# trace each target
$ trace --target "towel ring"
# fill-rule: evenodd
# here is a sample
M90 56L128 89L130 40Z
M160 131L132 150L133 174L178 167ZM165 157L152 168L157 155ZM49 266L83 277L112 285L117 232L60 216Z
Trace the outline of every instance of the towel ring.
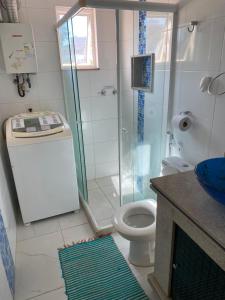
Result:
M210 95L219 96L225 94L225 89L223 92L219 93L213 93L212 89L211 91L212 86L216 80L220 77L225 74L225 72L223 72L217 75L218 76L213 77L208 87L208 92Z

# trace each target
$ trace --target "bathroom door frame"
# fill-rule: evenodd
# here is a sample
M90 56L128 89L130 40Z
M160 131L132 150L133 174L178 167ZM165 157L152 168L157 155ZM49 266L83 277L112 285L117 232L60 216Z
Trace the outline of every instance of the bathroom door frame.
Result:
M174 87L174 73L175 59L176 51L175 53L176 46L177 18L178 4L156 3L152 2L138 1L109 0L76 0L75 4L69 10L57 23L56 27L58 28L61 26L71 18L78 14L82 9L87 8L112 9L116 11L116 24L117 44L119 40L119 10L141 11L162 12L167 12L173 14L173 23L172 34L171 49L170 62L171 60L170 68L169 91L169 97L167 105L167 119L163 121L163 132L170 131L171 127L170 122L170 118L172 114L172 103ZM118 45L117 47L117 71L118 109L118 121L119 153L119 172L121 175L121 155L120 151L121 147L120 142L121 131L120 114L120 91L119 64ZM122 206L121 183L121 179L119 185L120 192L120 203Z

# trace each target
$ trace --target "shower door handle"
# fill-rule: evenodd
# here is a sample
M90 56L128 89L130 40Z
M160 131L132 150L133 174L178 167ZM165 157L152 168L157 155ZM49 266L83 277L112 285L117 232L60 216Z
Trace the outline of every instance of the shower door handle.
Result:
M123 134L127 134L128 132L129 131L125 128L122 128L121 130Z

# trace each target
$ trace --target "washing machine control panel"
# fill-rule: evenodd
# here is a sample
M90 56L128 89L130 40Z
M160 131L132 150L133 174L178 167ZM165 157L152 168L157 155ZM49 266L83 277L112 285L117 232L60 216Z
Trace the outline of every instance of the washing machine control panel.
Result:
M57 133L62 131L63 129L63 122L58 114L45 114L47 115L21 117L19 116L15 118L12 119L11 122L12 131L15 137L29 137L42 136L44 135Z

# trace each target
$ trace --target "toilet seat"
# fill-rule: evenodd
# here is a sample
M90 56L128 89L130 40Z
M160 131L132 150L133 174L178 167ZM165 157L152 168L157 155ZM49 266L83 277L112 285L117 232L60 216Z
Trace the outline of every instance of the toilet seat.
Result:
M135 241L138 240L151 240L155 237L156 217L156 205L154 205L153 201L149 200L141 200L143 201L138 201L134 203L130 203L123 206L119 209L115 215L114 220L114 224L115 228L120 234L126 238L126 239ZM150 215L153 219L152 223L150 225L143 227L136 227L130 226L126 224L124 218L129 216L136 215L140 215L138 214L143 214Z

